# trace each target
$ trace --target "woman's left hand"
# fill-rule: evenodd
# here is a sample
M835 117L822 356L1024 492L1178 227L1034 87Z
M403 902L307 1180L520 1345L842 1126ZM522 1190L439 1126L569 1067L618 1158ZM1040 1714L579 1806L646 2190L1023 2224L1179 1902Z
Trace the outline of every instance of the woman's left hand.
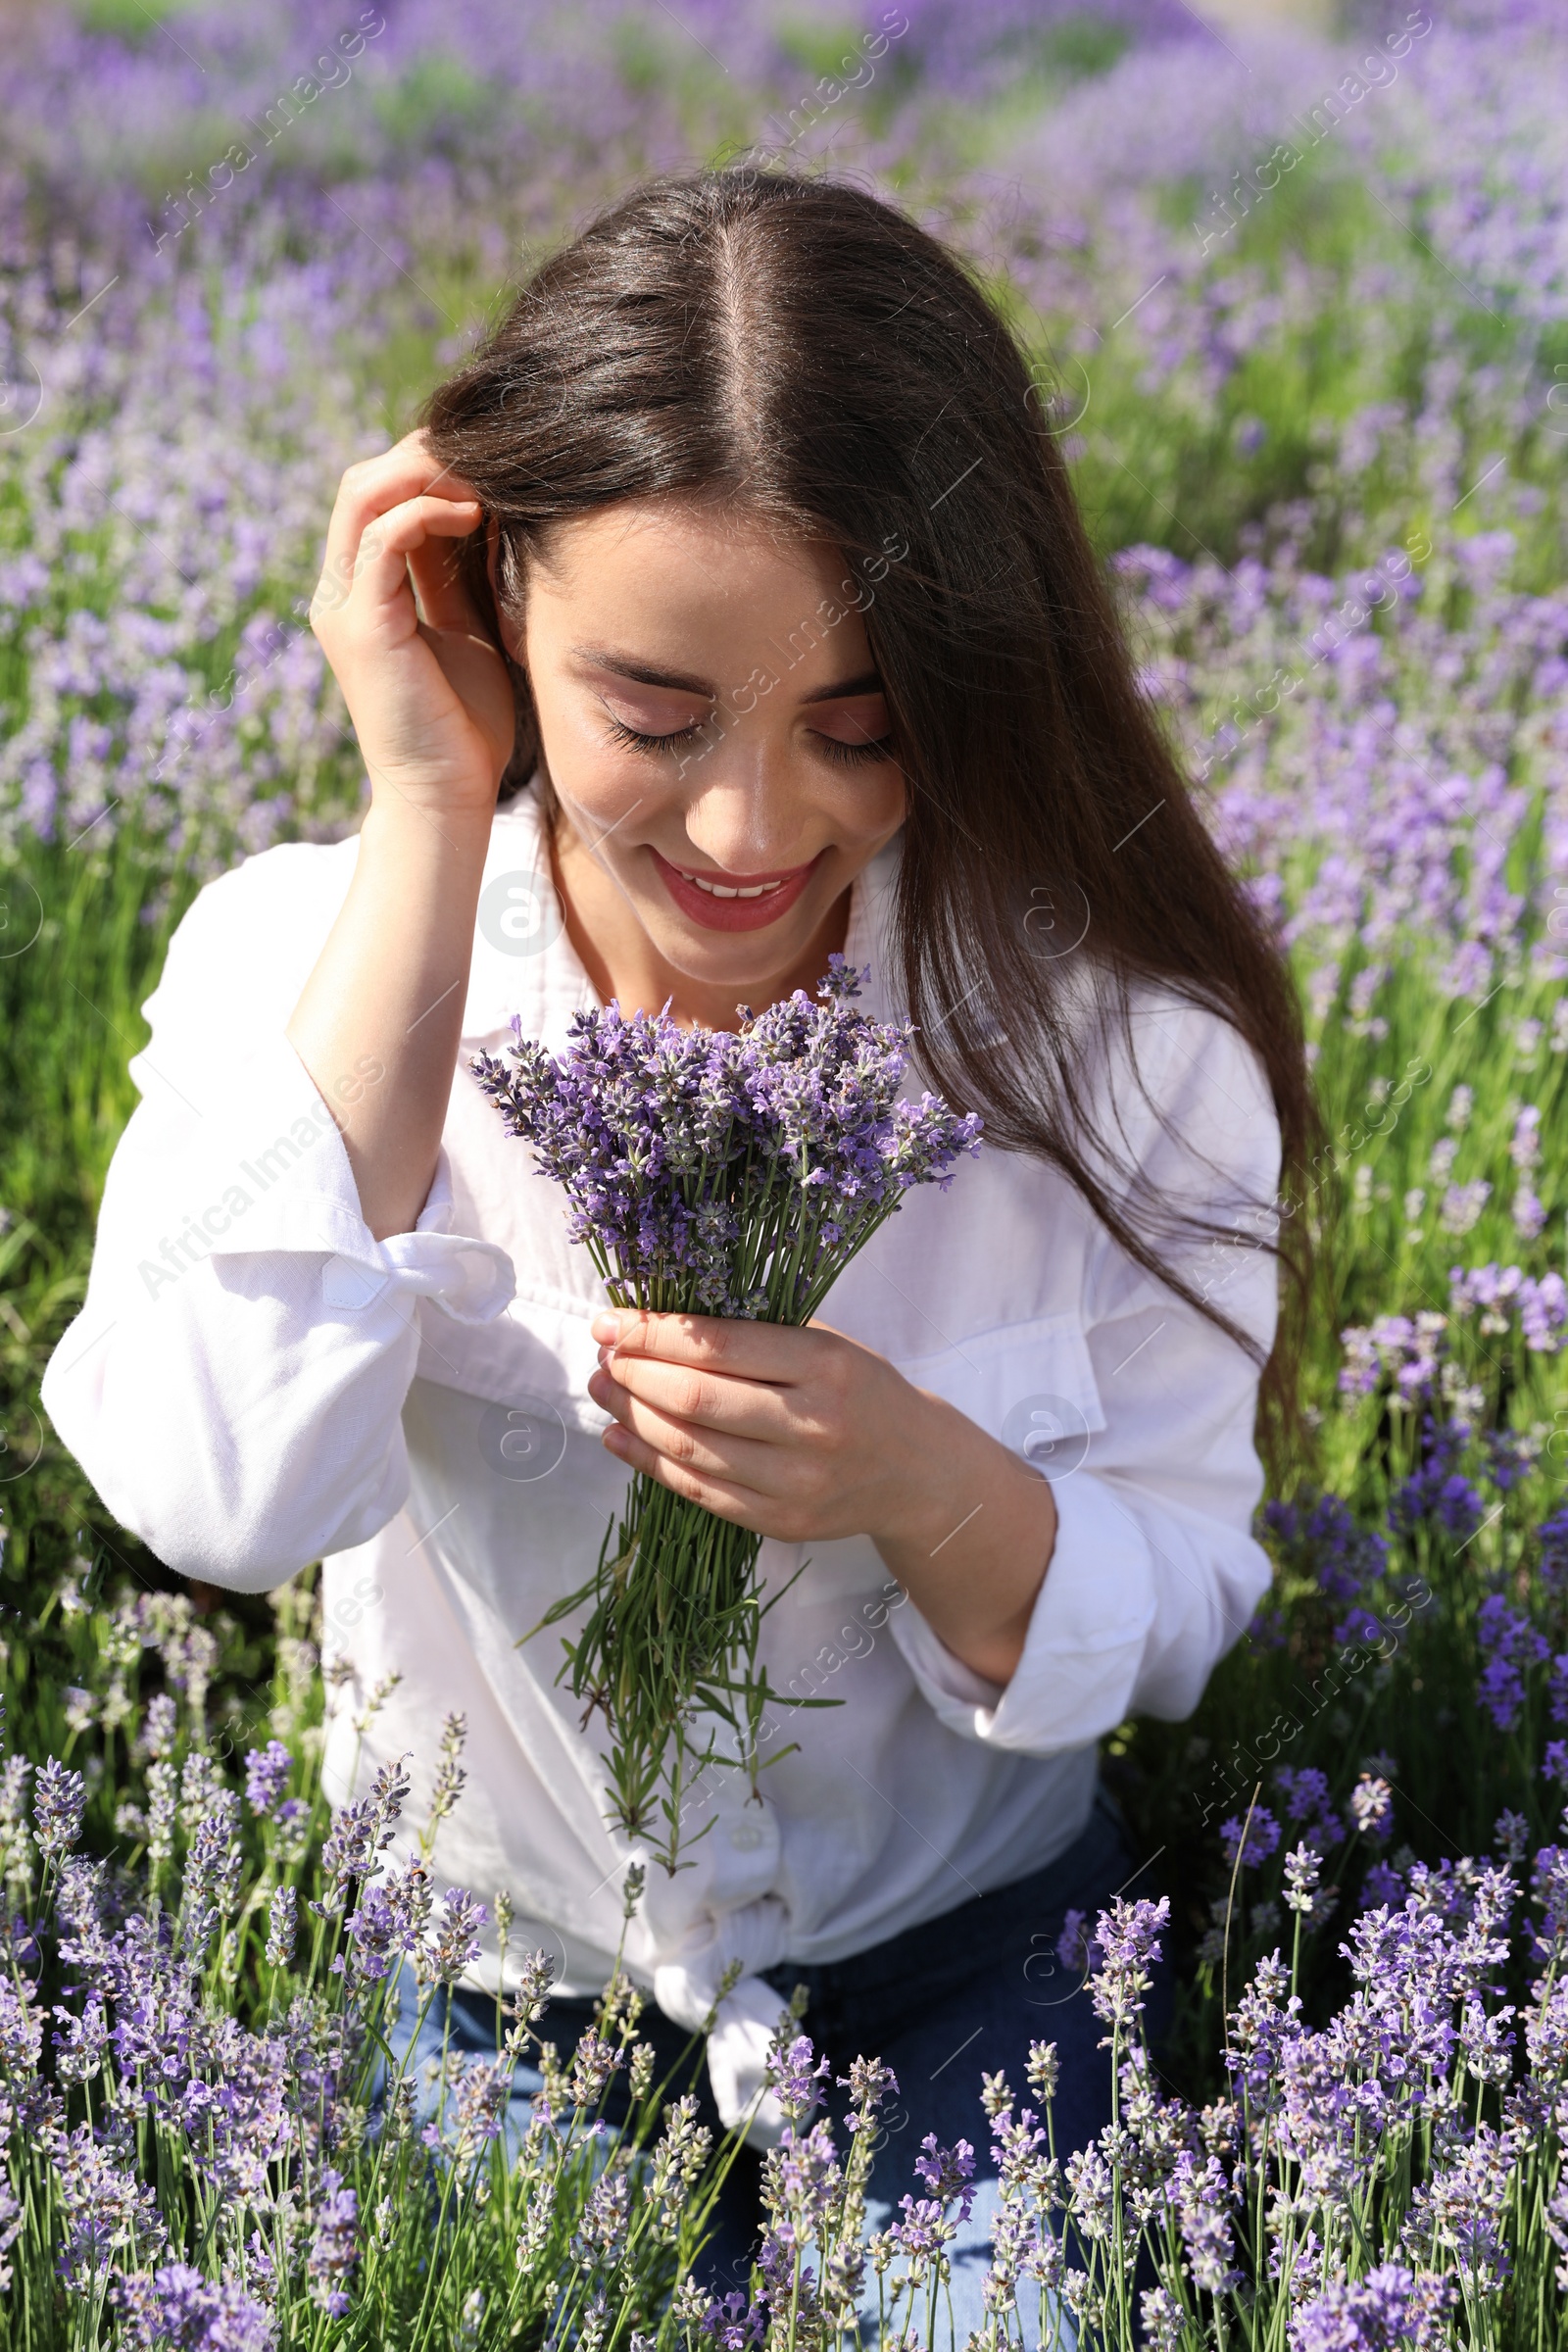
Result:
M588 1393L613 1418L603 1442L620 1460L722 1517L791 1544L867 1535L945 1642L977 1671L1000 1683L1009 1680L1054 1540L1054 1509L1050 1485L950 1403L906 1381L886 1358L819 1322L804 1327L612 1308L594 1321L601 1358Z
M918 1509L919 1471L930 1469L926 1422L933 1403L878 1353L818 1323L800 1328L741 1320L612 1310L594 1321L601 1367L588 1384L591 1396L615 1418L604 1441L620 1459L720 1516L789 1543L822 1541L860 1533L898 1538Z

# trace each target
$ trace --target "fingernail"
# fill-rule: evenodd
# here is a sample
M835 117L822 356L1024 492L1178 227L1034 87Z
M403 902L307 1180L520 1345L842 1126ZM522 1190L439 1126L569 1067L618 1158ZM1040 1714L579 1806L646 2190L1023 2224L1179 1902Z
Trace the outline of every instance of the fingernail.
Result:
M605 1344L613 1343L619 1336L618 1319L612 1313L602 1312L595 1316L591 1325L591 1336L598 1342Z

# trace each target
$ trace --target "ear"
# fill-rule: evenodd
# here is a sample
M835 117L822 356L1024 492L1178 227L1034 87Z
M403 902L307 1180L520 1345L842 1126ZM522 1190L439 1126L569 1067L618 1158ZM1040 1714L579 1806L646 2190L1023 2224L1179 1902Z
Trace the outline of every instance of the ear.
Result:
M502 644L510 660L520 668L524 667L522 631L504 606L498 587L498 562L500 547L499 518L493 515L487 521L485 555L486 571Z

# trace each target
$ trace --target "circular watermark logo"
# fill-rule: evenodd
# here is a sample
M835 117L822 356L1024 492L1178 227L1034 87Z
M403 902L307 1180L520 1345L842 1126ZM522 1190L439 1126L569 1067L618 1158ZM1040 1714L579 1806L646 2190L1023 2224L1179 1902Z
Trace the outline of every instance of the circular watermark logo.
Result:
M25 1475L35 1466L41 1455L43 1437L42 1426L38 1415L25 1405L18 1405L0 1423L0 1484L12 1482Z
M480 1451L488 1465L499 1476L514 1483L529 1483L547 1476L561 1463L566 1447L566 1429L562 1415L548 1400L529 1394L514 1404L492 1404L482 1413L479 1431Z
M1040 411L1051 430L1062 435L1080 423L1091 403L1092 387L1088 372L1077 358L1069 358L1065 365L1082 379L1081 388L1065 378L1054 364L1036 360L1029 368L1030 381L1024 397L1026 407L1033 403Z
M12 873L0 877L0 960L10 959L26 951L38 938L43 924L43 904L37 890L20 875Z
M40 373L30 361L21 360L18 372L0 375L0 439L9 437L26 428L36 417L43 403L44 387Z
M560 901L548 876L533 870L500 874L485 886L478 903L477 927L485 941L500 954L520 957L534 956L548 949L562 933L564 922Z
M1024 1996L1030 2006L1057 2006L1075 1997L1087 1983L1090 1972L1086 1961L1074 1967L1062 1956L1059 1937L1046 1933L1031 1936L1031 1945L1046 1947L1032 1950L1023 1965L1024 1981L1033 1988Z
M1052 1393L1026 1396L1008 1410L1000 1432L1003 1443L1054 1482L1074 1473L1087 1456L1090 1433L1083 1411L1069 1399Z
M1075 951L1085 940L1091 922L1089 901L1081 886L1075 883L1033 885L1021 918L1024 941L1029 954L1037 960L1057 960Z

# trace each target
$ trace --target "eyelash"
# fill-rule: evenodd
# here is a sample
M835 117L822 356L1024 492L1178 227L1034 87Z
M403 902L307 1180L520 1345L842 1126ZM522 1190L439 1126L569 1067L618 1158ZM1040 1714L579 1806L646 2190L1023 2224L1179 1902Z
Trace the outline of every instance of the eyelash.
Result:
M609 741L615 746L657 756L693 739L703 731L704 722L694 720L684 728L662 735L640 732L629 727L611 714L608 718ZM841 765L858 765L885 760L892 756L891 736L857 745L818 735L817 748L828 759Z

